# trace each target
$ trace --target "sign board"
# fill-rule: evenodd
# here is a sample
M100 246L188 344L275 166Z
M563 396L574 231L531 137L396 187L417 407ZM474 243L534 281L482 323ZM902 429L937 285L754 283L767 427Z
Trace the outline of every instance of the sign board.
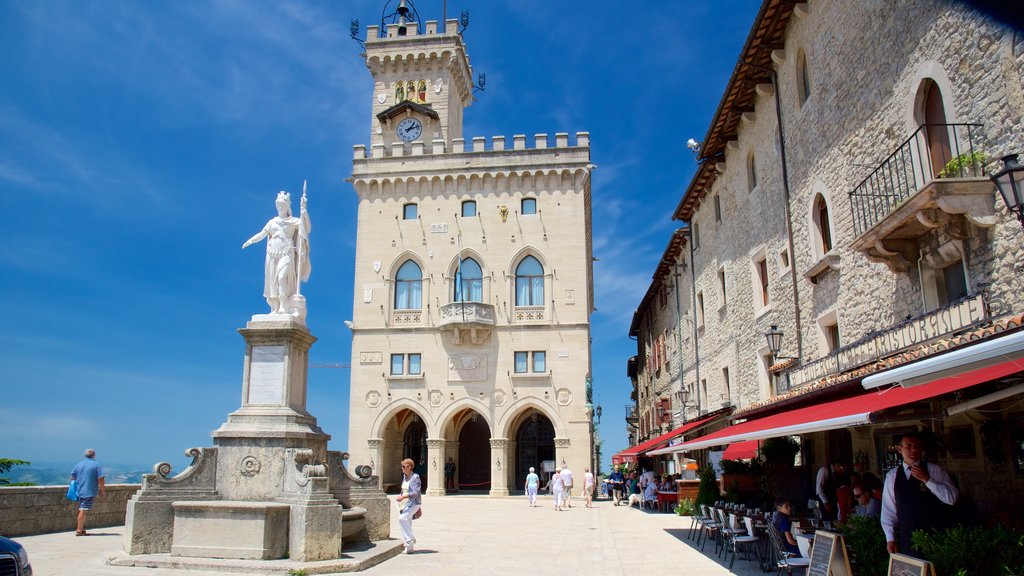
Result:
M887 573L890 576L935 576L934 567L930 562L906 555L898 554L890 554L890 558L889 567Z
M791 387L797 387L820 380L829 375L844 372L889 356L904 349L910 348L964 329L985 319L985 307L983 295L979 294L951 305L925 314L872 334L823 358L806 364L790 372Z
M265 404L280 405L284 403L284 386L285 346L252 346L249 370L248 404Z
M852 576L852 572L844 541L842 535L820 530L815 533L813 546L811 550L810 561L806 574L810 576Z

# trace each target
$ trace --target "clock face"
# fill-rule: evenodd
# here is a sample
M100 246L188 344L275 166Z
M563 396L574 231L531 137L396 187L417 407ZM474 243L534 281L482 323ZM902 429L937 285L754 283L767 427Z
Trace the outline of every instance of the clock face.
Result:
M419 138L422 132L422 125L420 121L414 118L405 118L397 125L396 134L400 139L406 142L409 142Z

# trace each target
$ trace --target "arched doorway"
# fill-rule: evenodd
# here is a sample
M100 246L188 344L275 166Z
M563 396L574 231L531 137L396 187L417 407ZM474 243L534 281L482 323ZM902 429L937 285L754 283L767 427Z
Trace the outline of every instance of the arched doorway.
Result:
M513 491L525 485L525 479L531 466L535 468L538 475L543 477L542 468L542 462L546 460L555 461L554 429L550 420L541 412L531 409L524 417L518 428L516 435L516 456L514 484L509 489Z
M414 470L420 477L423 491L427 488L427 433L425 425L418 417L414 416L405 431L403 438L403 459L408 458L414 461Z
M919 118L922 124L926 125L925 132L929 156L932 177L937 176L951 159L952 155L946 117L941 90L933 80L927 79L922 84L921 108L919 114Z
M457 476L456 480L460 491L489 491L491 487L490 472L490 442L491 434L488 424L475 412L470 412L463 422L459 432L459 442Z

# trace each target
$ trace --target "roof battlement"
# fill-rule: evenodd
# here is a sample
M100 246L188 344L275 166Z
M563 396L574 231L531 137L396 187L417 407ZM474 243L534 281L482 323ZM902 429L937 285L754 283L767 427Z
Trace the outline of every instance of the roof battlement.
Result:
M366 26L367 33L366 42L402 40L414 37L433 36L454 36L459 37L458 31L459 21L455 19L447 19L443 31L438 29L438 21L430 20L425 23L423 35L419 35L417 22L407 22L405 35L399 35L399 24L395 23L386 25L385 29L382 31L380 26L376 25Z
M467 143L465 138L453 138L450 149L446 149L445 140L432 140L429 145L425 142L395 143L390 149L383 144L372 145L368 152L366 144L358 144L353 147L353 159L358 160L413 156L472 153L517 152L536 150L571 148L590 148L589 132L576 132L576 139L574 147L569 145L569 134L564 132L554 134L554 146L549 145L550 141L547 134L534 134L534 147L527 148L527 136L522 134L513 136L511 148L507 147L507 140L505 136L492 136L489 143L487 137L474 137Z

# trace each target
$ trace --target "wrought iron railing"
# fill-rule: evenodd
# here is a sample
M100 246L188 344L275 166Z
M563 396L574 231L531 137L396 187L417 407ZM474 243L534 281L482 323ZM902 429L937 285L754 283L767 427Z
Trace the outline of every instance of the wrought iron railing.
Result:
M984 157L976 150L976 141L981 124L924 124L916 131L849 193L855 233L857 238L887 216L934 178L959 178L983 176Z

